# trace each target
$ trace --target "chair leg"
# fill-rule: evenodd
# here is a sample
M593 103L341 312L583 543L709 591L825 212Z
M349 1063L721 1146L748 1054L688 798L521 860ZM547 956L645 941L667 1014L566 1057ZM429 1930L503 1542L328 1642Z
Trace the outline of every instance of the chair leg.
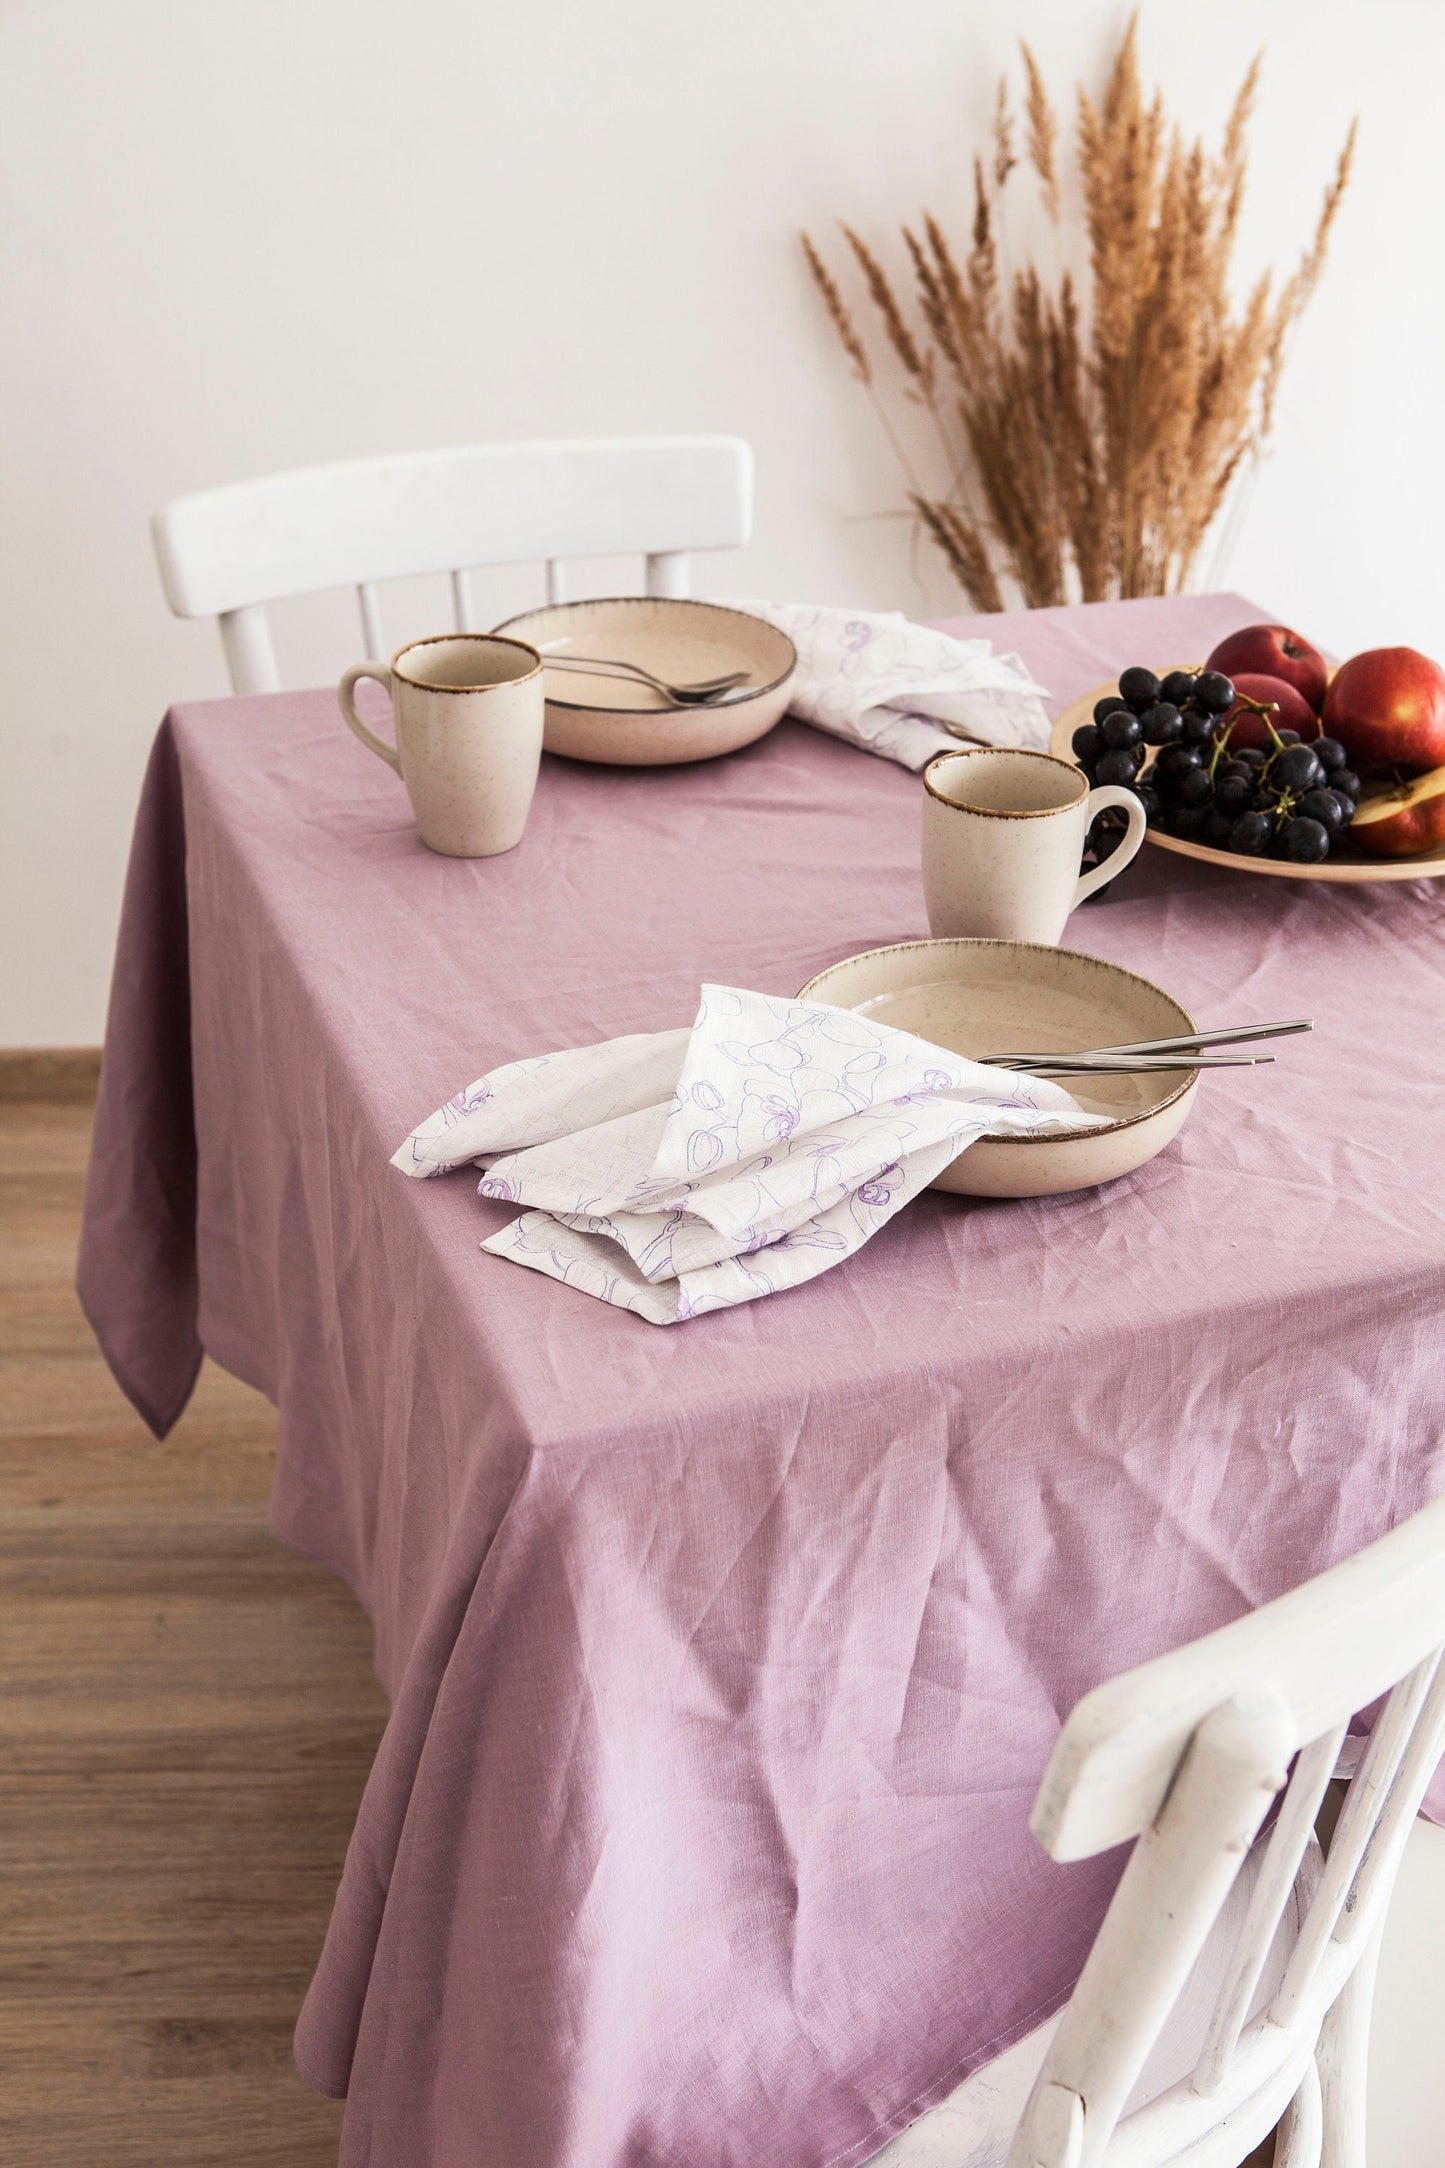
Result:
M1311 2059L1299 2089L1274 2133L1274 2168L1323 2168L1323 2114L1321 2081L1316 2063Z
M1367 2075L1371 2015L1384 1918L1375 1925L1348 1982L1325 2018L1316 2052L1321 2082L1322 2110L1322 2168L1365 2168Z
M1278 2126L1239 2164L1239 2168L1277 2168L1276 2152L1278 2136Z

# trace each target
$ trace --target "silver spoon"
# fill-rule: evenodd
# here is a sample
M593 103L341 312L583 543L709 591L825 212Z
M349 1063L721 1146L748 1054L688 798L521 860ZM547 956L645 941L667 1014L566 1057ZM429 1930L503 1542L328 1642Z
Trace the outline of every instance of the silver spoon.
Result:
M544 667L593 675L615 676L647 684L677 704L702 704L712 701L741 683L750 673L740 670L711 679L680 683L666 681L642 667L612 658L596 658L573 654L564 656L550 653L542 649Z

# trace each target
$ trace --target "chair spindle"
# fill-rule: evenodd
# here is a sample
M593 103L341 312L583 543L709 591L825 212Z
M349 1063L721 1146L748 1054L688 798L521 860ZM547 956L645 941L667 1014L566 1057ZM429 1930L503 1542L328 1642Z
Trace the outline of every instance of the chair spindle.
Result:
M365 652L368 659L380 660L385 658L385 643L378 597L374 582L358 583L356 591L360 608Z

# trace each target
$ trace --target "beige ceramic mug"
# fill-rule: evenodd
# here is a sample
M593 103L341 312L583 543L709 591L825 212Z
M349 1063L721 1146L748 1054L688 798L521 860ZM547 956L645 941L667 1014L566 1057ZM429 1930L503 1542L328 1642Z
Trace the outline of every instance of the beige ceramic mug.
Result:
M934 937L983 937L1057 945L1070 912L1092 891L1121 871L1137 853L1145 833L1145 814L1138 797L1121 785L1090 789L1082 771L1046 752L980 747L937 755L924 770L922 865L929 924ZM1097 814L1112 805L1125 809L1130 825L1108 861L1080 877L1079 869L1088 830Z
M401 773L423 841L436 852L455 857L485 857L511 850L522 838L538 774L544 719L544 684L540 654L532 647L506 636L465 633L422 639L399 650L389 666L369 660L350 667L340 680L336 694L344 719L363 744ZM385 687L394 706L395 746L377 735L357 713L353 688L365 677Z

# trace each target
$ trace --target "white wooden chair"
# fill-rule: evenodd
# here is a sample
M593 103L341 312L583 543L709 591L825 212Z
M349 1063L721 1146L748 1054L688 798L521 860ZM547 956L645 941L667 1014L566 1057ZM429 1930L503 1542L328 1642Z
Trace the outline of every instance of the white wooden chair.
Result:
M688 551L740 546L751 529L752 454L745 441L718 435L511 443L339 462L217 488L176 499L153 516L152 531L164 592L175 615L217 617L234 692L249 693L281 689L264 603L331 588L356 587L367 658L385 657L377 581L443 571L450 573L456 629L474 630L468 572L474 567L546 561L548 601L563 601L566 559L638 553L646 558L646 592L663 597L688 594Z
M1061 2014L982 2070L873 2157L876 2168L1114 2168L1236 2168L1279 2122L1275 2168L1364 2168L1365 2053L1382 1922L1407 1838L1445 1744L1445 1500L1438 1501L1357 1556L1276 1602L1093 1691L1071 1713L1045 1775L1030 1827L1058 1861L1086 1858L1133 1838L1135 1847L1070 2002ZM1327 1851L1315 1831L1326 1788L1337 1775L1349 1780ZM1366 1743L1346 1737L1352 1715L1388 1694ZM1256 1844L1256 1832L1279 1794L1272 1830Z

